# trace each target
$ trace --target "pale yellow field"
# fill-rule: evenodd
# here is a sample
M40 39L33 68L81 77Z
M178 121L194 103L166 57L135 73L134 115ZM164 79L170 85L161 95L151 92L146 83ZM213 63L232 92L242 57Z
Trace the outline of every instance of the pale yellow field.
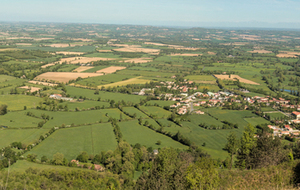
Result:
M109 87L124 86L125 86L129 84L144 84L148 82L148 83L152 80L140 79L140 77L135 77L137 78L132 78L127 80L113 83L105 85L101 85L97 87L99 88L103 87L102 86L106 88Z
M111 46L120 47L134 48L138 48L142 46L140 45L135 45L121 44L111 44Z
M261 54L270 53L274 53L272 51L264 50L252 50L254 51L249 51L247 52L254 53L263 53Z
M90 42L94 41L91 39L78 38L74 38L71 40L77 41Z
M96 50L99 52L112 52L112 50Z
M81 66L72 71L73 72L78 72L79 73L89 69L93 68L95 67L89 66Z
M151 58L136 58L132 59L124 60L125 63L144 63L151 62L154 60ZM124 61L120 61L118 62L122 62Z
M7 48L3 49L0 49L0 52L7 51L13 51L18 50L20 49L12 48Z
M86 52L72 52L58 51L60 52L56 52L56 54L60 54L69 55L81 55L85 53Z
M22 86L24 87L20 87L18 88L30 90L31 93L34 92L38 91L42 88L34 87Z
M160 49L157 49L143 48L127 47L124 47L122 48L114 49L113 51L128 52L140 52L152 54L155 53L159 53L160 51Z
M57 47L55 48L60 47L69 47L72 45L66 44L52 44L48 46L53 47Z
M193 82L197 83L210 84L216 84L216 81L200 81L196 80Z
M201 49L207 49L205 48L200 48L186 47L175 47L171 46L168 48L171 48L179 50L193 50L193 51Z
M101 73L84 73L66 72L47 72L35 77L35 80L41 80L52 81L63 82L65 83L71 81L69 80L74 80L78 78L78 77L85 78L99 76L104 75Z
M58 86L58 84L49 83L47 82L33 81L28 81L28 83L37 84L43 85L46 86Z
M41 66L41 68L45 68L55 65L55 63L51 63Z
M257 85L261 85L257 83L250 80L245 79L240 77L241 76L235 75L231 75L230 79L229 76L229 75L213 75L216 77L222 80L234 80L238 79L240 82L250 84Z
M168 44L157 43L153 42L144 42L144 44L149 45L163 46L168 46Z
M29 43L16 43L16 45L23 46L31 46L33 44Z
M214 52L206 52L210 55L216 55L216 53Z
M62 58L61 61L59 61L60 64L64 62L67 62L67 64L72 64L83 63L83 64L92 62L96 61L100 61L100 60L104 61L115 60L115 58L109 58L93 57L72 57L68 58Z
M26 37L9 37L5 39L30 39L38 41L44 40L55 39L53 38L40 38Z
M240 46L248 44L247 42L235 42L233 43L220 43L220 45L231 45ZM239 38L235 38L233 39L238 39ZM232 39L234 38L230 38Z
M203 54L191 54L185 53L183 54L177 53L173 54L170 54L170 56L191 56L196 57L201 55Z
M283 57L288 58L296 58L297 56L293 54L287 54L282 53L275 55L280 58L285 58Z
M285 51L281 51L280 53L275 56L280 57L282 57L280 58L285 57L296 58L298 54L299 57L300 53L300 52Z
M110 66L112 67L105 68L97 71L96 73L103 73L108 74L116 72L117 70L121 70L126 69L126 67L116 66Z

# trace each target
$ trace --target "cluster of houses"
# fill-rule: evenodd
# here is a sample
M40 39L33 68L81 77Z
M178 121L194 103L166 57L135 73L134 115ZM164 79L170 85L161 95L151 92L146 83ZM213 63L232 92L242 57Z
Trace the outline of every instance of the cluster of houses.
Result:
M101 172L105 170L106 169L102 166L98 164L94 164L94 170L98 171L102 171ZM79 163L79 161L77 160L71 160L71 163L74 163L79 167L83 168L84 165ZM88 169L92 169L92 166L89 166Z
M53 94L48 97L50 98L59 100L68 101L72 101L73 99L74 98L64 97L60 94Z
M191 85L195 83L192 81L187 81L186 78L184 82L180 82L179 84L174 83L176 82L168 81L164 82L160 82L161 86L156 86L156 88L166 87L167 88L171 90L179 90L181 92L185 93L189 91L190 90L197 90L197 87L193 85Z
M268 125L269 128L273 130L273 136L275 136L282 137L283 135L288 136L299 136L299 130L296 130L291 127L289 126L291 125L284 125L283 128L278 127L280 126Z

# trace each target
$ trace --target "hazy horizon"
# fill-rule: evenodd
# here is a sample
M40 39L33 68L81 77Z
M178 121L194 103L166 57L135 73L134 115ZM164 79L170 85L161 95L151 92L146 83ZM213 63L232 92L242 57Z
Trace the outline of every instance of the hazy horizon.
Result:
M192 27L204 27L208 28L223 27L231 28L229 27L280 28L290 28L296 29L300 28L300 23L298 19L300 15L300 1L290 0L253 0L250 2L243 2L235 0L224 1L218 0L209 1L207 0L188 0L183 2L176 0L164 0L160 1L156 0L147 2L134 0L129 0L125 2L120 0L106 1L87 0L85 1L72 0L57 1L59 0L43 1L34 0L22 1L20 0L6 1L1 2L0 21L5 22L52 22L75 23L123 24L136 25L169 26Z

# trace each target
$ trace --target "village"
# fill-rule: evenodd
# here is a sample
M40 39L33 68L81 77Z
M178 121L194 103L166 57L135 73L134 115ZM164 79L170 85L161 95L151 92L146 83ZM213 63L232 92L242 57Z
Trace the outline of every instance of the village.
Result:
M268 125L268 128L273 130L273 136L277 136L280 137L284 136L297 137L297 139L299 135L299 131L294 126L300 123L300 104L292 104L290 100L287 100L283 98L276 98L268 96L263 97L257 96L249 97L245 97L238 95L234 92L229 91L209 92L204 93L199 91L191 93L189 92L197 90L197 87L193 86L194 81L185 81L178 85L174 82L168 81L164 82L160 82L161 85L153 89L149 88L144 88L139 92L135 94L140 95L154 95L154 90L161 88L166 88L170 90L177 91L176 93L162 93L157 95L156 98L160 100L173 101L177 101L169 108L175 110L178 115L191 114L198 114L202 115L206 113L203 111L201 111L201 108L217 107L221 107L228 110L230 106L234 105L237 109L242 110L256 110L262 107L270 107L274 109L273 113L274 112L279 112L286 116L286 119L279 118L276 120L272 120L273 125ZM261 112L261 116L266 119L270 120L265 113L269 112ZM250 92L244 89L239 90L244 93L248 93Z

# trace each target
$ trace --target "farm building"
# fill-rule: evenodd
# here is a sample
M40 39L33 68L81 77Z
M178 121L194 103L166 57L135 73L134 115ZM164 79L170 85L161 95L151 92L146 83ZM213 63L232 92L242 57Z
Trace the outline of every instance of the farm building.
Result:
M297 119L300 119L300 112L298 112L294 111L293 113L292 111L292 115Z
M53 94L48 97L51 98L59 100L69 101L73 100L73 98L63 97L61 96L63 95L57 94Z

